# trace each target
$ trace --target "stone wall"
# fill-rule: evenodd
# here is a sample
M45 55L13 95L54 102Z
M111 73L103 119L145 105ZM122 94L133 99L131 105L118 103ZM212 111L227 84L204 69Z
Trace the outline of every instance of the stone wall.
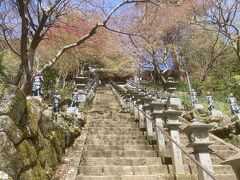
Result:
M59 164L64 153L67 147L71 145L76 137L81 133L81 128L84 124L84 120L77 118L72 115L62 113L58 118L57 123L51 119L52 113L48 108L46 104L42 104L38 99L27 100L23 93L17 88L11 85L0 85L0 172L8 174L13 179L27 180L34 179L42 179L40 180L50 179L54 172L54 168Z

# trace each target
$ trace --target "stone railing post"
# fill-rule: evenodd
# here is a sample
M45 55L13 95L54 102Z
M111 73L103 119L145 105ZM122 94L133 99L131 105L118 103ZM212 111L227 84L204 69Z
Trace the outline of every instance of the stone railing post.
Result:
M151 112L152 110L151 116L153 117L155 124L154 124L156 136L157 138L157 143L159 152L162 157L163 157L166 151L166 147L165 142L164 135L160 129L163 129L163 125L164 123L162 117L163 117L163 113L165 109L166 105L166 103L160 101L156 101L151 103Z
M226 165L231 165L233 169L235 174L236 174L238 180L239 178L240 180L240 153L238 153L238 154L222 162L221 164Z
M136 91L131 89L130 91L129 89L130 97L130 113L133 114L134 112L135 107L134 107L136 102L136 98L134 97L138 94L137 93Z
M179 115L180 117L181 113L182 112L169 108L164 112L164 116L166 119L166 125L168 128L169 133L171 138L177 143L180 144L179 126L182 124L179 120ZM171 154L172 158L173 168L173 172L176 174L184 174L184 168L183 161L182 152L180 148L176 146L174 142L170 141Z
M151 118L151 108L150 104L153 100L154 99L148 96L145 96L143 99L143 111L144 111L146 116L145 119L145 125L147 133L147 137L151 140L154 135L153 128L153 124L151 120L148 118Z
M136 104L138 107L138 112L137 117L139 121L139 127L140 129L144 129L145 127L145 123L143 109L144 102L143 100L145 96L146 95L142 92L141 91L141 96L138 96L138 98L136 102Z
M200 164L208 170L208 171L213 172L213 169L210 155L208 146L214 143L210 141L209 140L209 130L214 127L214 126L210 124L206 124L195 121L188 126L182 131L186 133L189 139L190 143L188 146L193 148L196 160L200 162ZM212 179L203 169L198 166L197 168L198 170L199 179L204 180L212 180Z
M134 120L139 120L140 119L139 116L139 109L142 108L141 105L142 104L138 102L141 102L141 99L145 96L143 92L137 92L139 93L135 96L136 100L135 105L136 106L134 110Z
M126 93L122 96L122 108L125 110L129 108L130 94Z

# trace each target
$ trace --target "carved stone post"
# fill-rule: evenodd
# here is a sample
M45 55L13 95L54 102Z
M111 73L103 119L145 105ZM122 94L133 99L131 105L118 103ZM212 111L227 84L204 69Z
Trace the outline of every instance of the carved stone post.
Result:
M143 100L145 96L143 92L141 97L140 95L139 98L136 102L136 104L138 107L138 116L137 114L139 122L139 127L140 129L144 129L145 127L145 122L143 110L144 101Z
M160 129L163 129L163 125L164 123L162 117L163 117L163 113L165 109L166 105L167 104L160 101L156 101L151 103L151 108L152 112L151 114L154 120L155 124L154 124L156 136L157 138L157 143L159 152L161 156L165 156L164 155L166 151L166 147L165 142L164 135Z
M129 108L130 94L127 93L126 92L122 98L122 108L125 110Z
M144 111L146 115L145 120L145 125L147 132L148 139L149 138L151 139L152 138L154 134L153 129L153 124L150 118L151 118L151 109L150 104L153 100L153 98L149 97L144 97L143 100L144 104L143 105L143 111Z
M181 114L181 112L170 108L164 112L164 116L166 119L166 125L168 128L169 133L171 138L177 142L179 144L180 144L179 127L182 123L179 121L179 117ZM173 168L173 172L176 174L184 174L184 167L183 163L182 152L180 148L176 146L174 142L170 141L171 154L172 158Z
M237 179L240 179L240 153L238 153L238 154L222 162L221 164L231 165L237 177Z
M193 147L194 151L195 157L200 163L201 165L205 167L208 171L213 172L213 169L210 155L209 151L208 146L212 144L214 142L209 141L209 130L214 127L214 126L210 124L206 124L195 121L192 123L183 130L187 135L189 139L190 143L188 146ZM202 168L198 167L198 171L199 179L206 180L212 180L212 179Z
M180 109L182 105L181 100L177 97L175 93L176 89L176 86L178 82L172 81L167 81L166 86L167 84L168 89L167 90L170 94L169 99L168 97L168 102L169 106L170 106L175 109Z
M136 102L136 97L135 97L137 94L137 92L133 90L129 90L130 96L130 113L133 114L134 112L135 107L134 106Z
M140 120L139 116L140 112L139 113L140 108L143 108L141 106L142 98L146 95L142 92L137 92L139 93L135 96L136 98L135 106L136 106L134 110L134 120L138 120L139 121Z

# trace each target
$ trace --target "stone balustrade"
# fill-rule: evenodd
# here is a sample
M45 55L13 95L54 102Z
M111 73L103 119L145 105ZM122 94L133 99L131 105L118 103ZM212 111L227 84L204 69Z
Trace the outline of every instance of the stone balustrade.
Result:
M169 153L172 158L172 166L173 172L177 178L184 178L186 172L185 171L183 161L183 153L191 159L197 166L198 175L200 180L206 180L215 179L213 175L213 167L208 146L214 143L209 140L208 132L214 125L201 123L196 121L186 127L182 132L186 133L188 138L189 144L188 146L193 148L195 159L194 159L181 147L180 142L179 127L181 124L179 117L181 113L182 105L181 100L176 95L176 82L168 82L168 93L171 95L167 98L163 95L166 93L153 93L145 88L141 89L140 86L134 87L134 84L125 86L124 92L118 85L113 83L112 86L115 92L116 96L125 101L129 101L131 103L129 111L133 114L134 120L138 122L139 128L146 131L146 135L150 141L149 136L155 137L159 154L162 157L168 157ZM240 178L240 168L239 164L240 160L240 154L237 155L221 163L224 164L231 165L238 179ZM167 152L168 145L170 145L170 152ZM166 142L170 142L167 145Z

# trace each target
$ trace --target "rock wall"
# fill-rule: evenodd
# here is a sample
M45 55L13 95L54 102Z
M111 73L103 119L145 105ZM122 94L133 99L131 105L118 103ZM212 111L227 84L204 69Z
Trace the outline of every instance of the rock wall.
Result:
M221 127L215 128L212 132L212 133L228 142L238 147L240 147L240 120L235 120L237 121L228 124L228 125Z
M84 125L84 120L77 118L72 115L62 113L58 118L57 122L53 121L51 117L53 113L47 109L47 105L43 104L37 99L26 100L26 98L20 90L14 86L10 85L0 85L0 171L1 171L7 174L13 179L28 180L37 179L41 180L50 179L54 172L54 168L59 164L66 149L68 147L72 144L76 136L80 135L82 126Z

